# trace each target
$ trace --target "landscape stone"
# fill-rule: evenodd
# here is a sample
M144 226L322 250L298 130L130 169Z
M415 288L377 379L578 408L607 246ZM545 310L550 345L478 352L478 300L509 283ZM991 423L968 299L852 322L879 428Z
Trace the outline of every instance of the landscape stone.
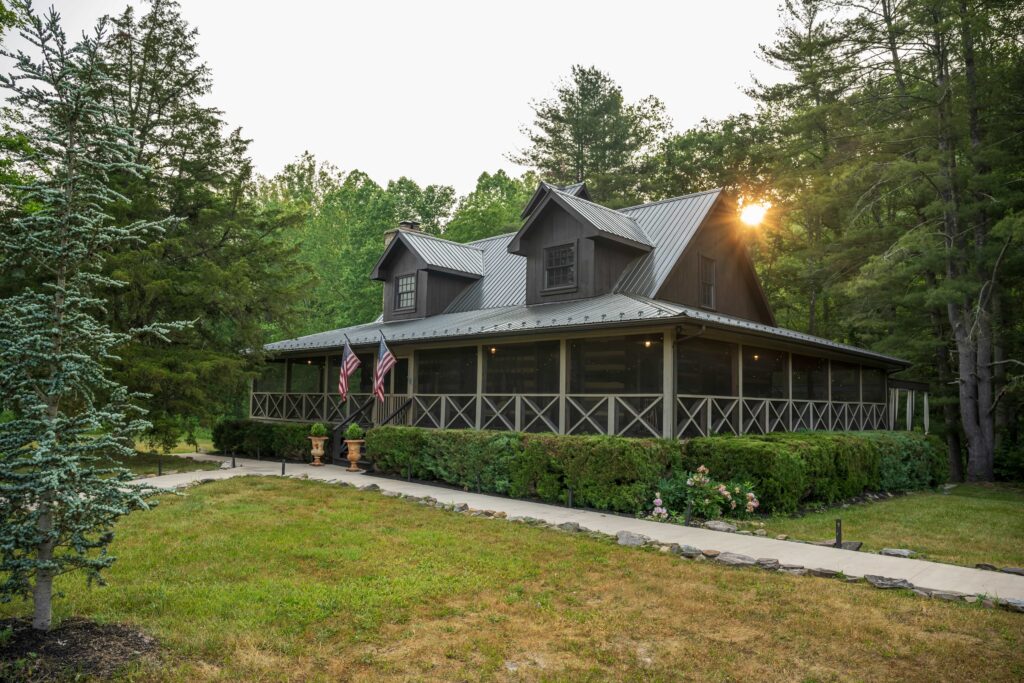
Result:
M623 530L616 533L617 543L620 545L631 547L637 547L645 545L650 539L646 536L632 532Z
M1003 567L1001 570L1002 572L1021 576L1024 576L1024 568L1016 567Z
M957 601L966 596L962 593L943 591L932 591L931 594L933 598L935 598L950 601Z
M883 548L879 554L889 556L907 558L913 557L918 554L914 551L907 549Z
M864 579L874 587L882 589L913 589L914 587L911 583L903 579L898 579L872 575L865 575Z
M912 592L920 597L929 598L931 597L931 593L926 590L914 588Z
M368 491L379 491L380 487L374 483L372 483L359 487L359 490Z
M762 537L767 535L767 531L763 529L758 529L753 533L757 536L762 536Z
M963 600L968 603L971 604L977 603L979 599L977 596L973 595L968 595L963 597Z
M719 520L711 520L704 523L704 528L715 531L726 532L736 532L737 528L733 525Z
M790 574L798 576L802 576L806 574L807 570L803 566L799 565L785 564L780 564L779 571Z
M776 536L776 540L779 540L784 541L789 539L788 535L784 534L780 534Z
M974 566L979 569L990 571L998 571L998 568L994 565L987 563L978 563Z
M1024 600L1016 599L1007 599L1001 601L1001 604L1007 609L1011 611L1020 613L1024 613Z
M718 557L721 553L721 551L713 549L703 549L702 552L702 556L711 559Z
M397 492L391 491L382 491L381 495L385 497L390 497L394 498L397 497L401 497L401 494Z
M810 568L807 572L813 576L824 578L833 578L839 573L835 570L823 568Z
M991 599L983 599L981 603L983 607L988 608L994 608L996 605L995 601Z
M682 556L688 558L695 558L702 555L702 551L694 546L690 545L682 545L678 547L677 553Z
M570 522L564 522L557 525L557 528L564 531L573 532L580 532L580 525L576 522L568 521Z
M468 504L464 503L459 503L454 506L454 510L457 512L463 512L468 510L469 508Z
M847 550L857 551L862 547L863 543L859 541L843 541L841 544L841 548ZM835 547L835 543L834 539L828 539L822 541L810 542L810 544L825 547Z
M748 530L740 530L736 532L739 535L744 535L749 536L754 534Z
M770 558L758 558L756 561L757 566L769 571L776 571L780 569L780 564L778 560Z
M231 464L228 462L222 462L220 465L220 469L231 469Z
M728 552L724 552L719 554L716 559L720 563L732 566L752 566L756 564L756 560L752 557L740 554Z
M501 518L503 519L507 518L507 513L503 511L498 511L493 515L497 518Z

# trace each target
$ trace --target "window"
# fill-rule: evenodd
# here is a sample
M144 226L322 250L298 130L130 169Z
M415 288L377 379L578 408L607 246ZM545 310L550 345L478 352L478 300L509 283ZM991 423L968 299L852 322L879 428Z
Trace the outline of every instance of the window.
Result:
M545 267L544 282L544 289L556 289L572 287L576 285L576 250L574 244L567 244L546 248L544 252Z
M734 344L699 338L693 338L679 341L676 346L677 368L677 391L681 394L721 396L735 396L737 392L736 373L736 348Z
M715 260L702 255L699 258L700 298L700 305L705 308L711 309L715 309Z
M787 354L781 351L745 346L743 346L743 392L744 396L763 398L783 398L787 396L788 388Z
M415 309L416 301L416 274L408 274L396 277L395 282L395 310L410 310Z

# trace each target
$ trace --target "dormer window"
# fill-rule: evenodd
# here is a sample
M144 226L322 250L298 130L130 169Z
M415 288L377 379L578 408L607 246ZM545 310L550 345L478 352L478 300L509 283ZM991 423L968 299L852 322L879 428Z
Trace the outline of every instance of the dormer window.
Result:
M699 259L700 299L700 305L704 308L715 310L715 260L711 258L701 255Z
M416 273L411 274L400 275L395 278L394 288L395 294L395 304L394 306L396 311L407 311L415 309L416 301Z
M545 273L544 278L544 286L546 290L557 289L563 289L576 286L576 244L565 244L546 248L544 254Z

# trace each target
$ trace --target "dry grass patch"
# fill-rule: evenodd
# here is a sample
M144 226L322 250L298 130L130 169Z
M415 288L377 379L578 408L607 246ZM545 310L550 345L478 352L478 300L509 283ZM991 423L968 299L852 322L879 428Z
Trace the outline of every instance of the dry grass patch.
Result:
M136 624L157 637L164 647L161 663L123 674L134 680L179 681L498 680L811 680L1020 680L1024 675L1024 617L841 583L689 562L655 552L621 548L605 540L450 513L370 493L313 482L247 477L207 484L124 521L114 551L119 557L107 588L86 590L77 580L65 581L61 613ZM25 605L4 606L0 613L24 611Z

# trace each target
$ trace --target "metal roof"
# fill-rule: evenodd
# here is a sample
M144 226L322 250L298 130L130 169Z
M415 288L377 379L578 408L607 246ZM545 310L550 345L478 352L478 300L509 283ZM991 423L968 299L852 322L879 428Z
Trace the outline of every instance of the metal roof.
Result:
M720 188L704 192L618 210L631 217L650 239L656 248L628 265L616 285L616 291L650 297L655 297L689 243L721 194Z
M552 188L552 193L556 195L566 204L579 214L598 231L613 237L623 238L637 244L652 247L652 243L633 217L620 212L583 199L558 189Z
M910 365L903 360L814 336L695 309L670 302L620 294L607 294L602 296L565 302L452 312L421 319L370 323L273 343L265 346L265 350L290 352L319 351L342 348L346 334L353 345L372 345L378 342L382 331L390 344L505 335L536 333L584 328L613 328L646 322L665 323L696 322L735 331L828 349L899 366Z
M396 236L395 242L400 240L411 250L422 258L427 266L471 275L479 277L484 275L483 251L475 246L450 241L413 231L399 230ZM384 261L384 254L378 264ZM386 256L390 248L384 252Z
M469 243L483 250L484 268L484 277L474 282L452 301L445 312L451 313L520 305L525 304L527 259L522 256L511 254L507 251L508 245L516 233L510 233Z

